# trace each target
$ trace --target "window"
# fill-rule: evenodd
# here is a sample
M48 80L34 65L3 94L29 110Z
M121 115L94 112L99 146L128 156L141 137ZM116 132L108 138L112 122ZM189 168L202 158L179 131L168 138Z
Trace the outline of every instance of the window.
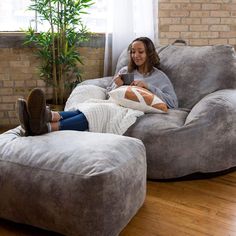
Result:
M19 31L23 28L28 28L29 24L33 21L35 17L35 13L27 10L28 7L31 1L29 0L9 0L5 1L0 1L0 31Z
M94 5L91 6L88 10L89 14L83 16L85 25L86 24L90 31L101 33L102 33L106 32L107 24L107 19L106 21L107 16L108 6L108 1L110 0L96 0Z
M0 3L0 31L21 31L21 29L27 29L30 25L34 28L41 30L46 27L39 25L36 26L35 21L35 12L27 10L28 6L31 4L31 0L9 0L5 1L1 0ZM84 19L84 23L86 24L90 31L95 32L106 32L106 26L107 4L109 0L96 0L94 5L91 6L88 10L89 14L85 14L83 17Z

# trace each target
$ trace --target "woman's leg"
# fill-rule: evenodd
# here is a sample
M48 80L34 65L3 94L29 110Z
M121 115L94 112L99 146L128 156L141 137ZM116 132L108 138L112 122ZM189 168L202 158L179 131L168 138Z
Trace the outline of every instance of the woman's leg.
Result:
M52 122L50 123L51 129L51 131L66 130L70 130L83 131L88 130L88 122L86 118L82 112L78 111L77 114L69 118L65 118L67 119L63 118L68 116L66 115L71 115L67 112L63 112L64 117L58 122ZM60 113L61 115L61 112ZM72 116L72 113L71 114Z
M62 111L58 112L60 111L54 112L56 111L51 111L52 115L52 120L51 118L50 122L57 122L63 119L67 119L77 115L82 113L78 110L76 111Z
M44 93L41 89L35 88L30 93L27 100L27 108L29 119L29 125L33 135L40 135L46 133L57 130L67 130L65 129L74 130L80 130L82 131L88 129L88 123L86 117L79 111L69 112L71 111L65 112L56 112L55 114L49 110L46 106L46 101Z
M70 118L64 119L62 119L59 123L59 130L73 130L84 131L88 129L88 122L85 116L82 112L78 111L78 113L77 115Z

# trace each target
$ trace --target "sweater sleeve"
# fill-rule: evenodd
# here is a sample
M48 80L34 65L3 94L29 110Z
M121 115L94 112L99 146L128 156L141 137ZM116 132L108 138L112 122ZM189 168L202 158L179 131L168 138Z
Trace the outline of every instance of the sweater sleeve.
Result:
M107 87L107 91L110 92L110 91L115 89L118 88L118 87L114 81L116 76L117 75L124 74L122 73L127 73L128 69L126 65L125 67L121 68L117 74L113 77L111 84Z
M166 74L159 70L157 71L159 72L155 72L155 76L152 76L148 82L147 81L148 88L151 92L155 94L165 102L169 108L177 108L178 106L178 102L177 97L172 84Z

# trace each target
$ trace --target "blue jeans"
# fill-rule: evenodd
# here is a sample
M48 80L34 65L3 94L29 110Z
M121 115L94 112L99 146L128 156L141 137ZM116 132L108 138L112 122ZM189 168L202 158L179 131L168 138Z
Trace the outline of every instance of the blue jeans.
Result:
M78 110L76 111L65 111L59 112L60 116L62 117L60 121L59 122L59 130L72 130L83 131L88 130L88 122L86 118L82 112Z

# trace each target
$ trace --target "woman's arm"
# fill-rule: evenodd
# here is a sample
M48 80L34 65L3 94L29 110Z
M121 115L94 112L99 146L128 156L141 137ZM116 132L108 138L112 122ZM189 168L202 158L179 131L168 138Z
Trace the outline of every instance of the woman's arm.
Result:
M177 97L172 84L171 82L165 73L159 70L155 70L151 76L146 80L147 82L147 89L151 91L151 92L155 94L165 102L169 108L177 108L178 106L178 102Z
M117 88L123 85L124 83L121 79L120 74L127 73L128 69L126 65L125 67L121 68L119 72L113 77L112 82L110 85L110 86L107 87L107 90L108 92Z
M176 93L175 95L174 89L170 88L174 86L169 86L167 85L163 87L161 89L152 85L148 84L148 90L149 90L154 94L155 94L165 102L169 108L176 108L178 107L178 103Z

